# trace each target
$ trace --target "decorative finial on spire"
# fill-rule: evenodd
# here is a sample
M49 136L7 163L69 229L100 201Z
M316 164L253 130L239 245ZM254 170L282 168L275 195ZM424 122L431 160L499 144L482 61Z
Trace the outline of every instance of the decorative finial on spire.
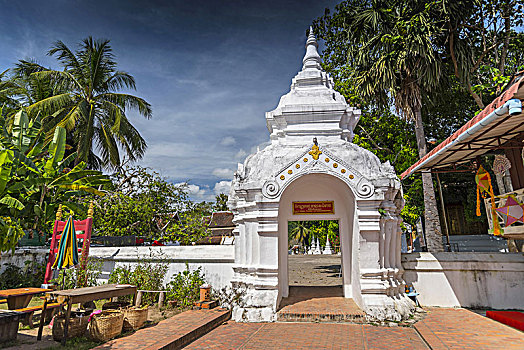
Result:
M306 44L306 49L307 47L307 46L312 44L313 45L318 48L318 44L314 35L312 25L311 27L310 25L308 38Z
M309 34L306 43L306 53L303 59L303 70L307 68L314 68L321 69L320 62L320 57L317 51L318 45L316 38L313 33L313 29L310 25Z

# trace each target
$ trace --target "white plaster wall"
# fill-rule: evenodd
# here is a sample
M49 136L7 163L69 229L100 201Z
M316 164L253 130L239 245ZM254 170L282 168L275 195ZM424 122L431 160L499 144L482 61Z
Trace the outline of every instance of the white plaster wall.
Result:
M229 286L233 275L232 266L234 262L234 245L198 245L196 246L174 246L152 247L90 247L90 257L95 258L102 259L104 263L102 271L101 281L105 282L108 278L111 271L117 266L132 265L137 264L139 260L150 259L154 262L168 263L168 270L164 279L164 283L168 283L174 275L184 270L186 261L191 271L201 266L208 283L210 283L215 290Z
M25 261L34 261L38 263L45 263L46 255L49 251L49 249L41 248L23 248L21 249L16 249L13 255L10 251L1 253L0 258L0 273L4 271L7 265L8 264L12 264L21 268L25 266Z
M418 253L402 254L402 263L405 270L405 281L412 284L420 295L418 297L419 302L425 306L458 307L476 307L500 309L524 309L524 253L494 253L456 252L426 253Z
M102 271L99 281L103 283L107 281L112 270L117 266L132 265L143 259L150 259L154 262L168 263L168 269L163 282L168 283L174 275L181 271L185 270L185 262L189 263L189 268L193 270L201 266L207 280L215 290L230 286L233 273L232 266L234 262L234 245L199 245L195 246L174 246L152 247L90 247L90 257L104 260ZM24 262L28 260L35 260L44 263L49 249L26 248L28 249L16 249L14 254L8 253L2 253L0 260L0 273L5 269L5 264L10 263L20 267L24 267Z

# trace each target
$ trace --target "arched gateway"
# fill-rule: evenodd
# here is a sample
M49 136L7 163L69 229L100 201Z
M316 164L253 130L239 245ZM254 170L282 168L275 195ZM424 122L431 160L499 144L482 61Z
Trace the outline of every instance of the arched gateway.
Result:
M353 144L353 130L359 120L360 110L348 106L343 96L333 89L333 81L321 68L316 39L310 30L302 69L293 80L290 92L282 96L276 109L266 114L271 143L248 157L243 164L239 164L230 192L229 204L233 211L236 226L235 263L232 284L246 289L245 304L234 309L233 318L238 321L273 321L281 299L288 296L288 221L334 219L339 220L342 261L344 297L352 298L371 318L399 320L410 315L414 304L403 294L404 286L400 256L400 213L403 203L400 183L391 165L387 163L382 164L374 154ZM312 208L312 214L297 216L292 210L298 201L311 205L328 205L329 209L320 216Z

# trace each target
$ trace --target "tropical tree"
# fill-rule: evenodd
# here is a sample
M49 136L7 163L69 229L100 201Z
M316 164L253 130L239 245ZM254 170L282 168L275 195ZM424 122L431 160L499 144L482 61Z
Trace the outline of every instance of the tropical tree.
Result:
M216 211L228 211L229 209L227 205L228 197L229 196L223 193L221 193L215 196L215 202L213 206L213 210Z
M423 1L416 2L406 1L366 1L350 0L337 5L334 15L327 14L316 21L315 25L322 38L326 40L326 48L324 56L332 67L351 67L356 88L365 99L376 101L376 104L387 106L392 102L400 115L414 123L419 157L427 155L427 149L421 112L423 96L437 88L440 82L442 62L440 53L434 43L434 38L441 30L432 19L431 7ZM440 225L431 172L424 172L422 176L425 212L427 246L430 251L442 251L442 246Z
M431 8L435 19L443 29L440 38L440 44L445 50L445 57L448 57L456 78L468 92L481 110L499 94L501 90L515 72L524 68L524 35L521 28L524 20L524 0L446 0Z
M309 245L309 238L311 234L310 226L308 221L291 221L288 225L288 232L289 240L293 240L300 243L305 247Z
M51 142L45 145L39 117L31 120L24 111L20 111L14 115L11 131L7 130L5 116L0 119L0 252L14 248L26 231L42 234L49 232L54 215L59 203L76 212L85 212L85 208L78 204L77 198L88 193L98 195L105 195L96 187L103 187L109 183L108 177L97 171L85 169L85 163L81 162L71 169L69 167L77 154L64 157L66 148L66 131L61 127L56 128ZM0 117L3 109L0 108Z
M90 37L82 41L78 50L74 52L61 41L56 41L47 54L56 56L64 71L37 68L33 64L31 76L50 82L53 90L57 93L37 101L26 107L30 117L39 114L46 117L47 141L51 138L56 127L63 127L71 133L72 141L76 148L75 164L86 162L91 168L116 167L121 163L120 148L124 151L127 158L131 160L141 159L146 149L146 142L128 119L126 113L130 109L135 109L146 118L151 118L152 112L150 104L143 99L130 94L118 92L123 89L136 89L135 79L128 73L117 70L117 65L108 40L96 40Z

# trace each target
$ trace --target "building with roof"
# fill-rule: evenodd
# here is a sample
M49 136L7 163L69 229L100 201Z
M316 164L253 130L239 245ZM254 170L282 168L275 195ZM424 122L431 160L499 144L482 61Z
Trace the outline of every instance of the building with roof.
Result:
M509 198L513 198L521 205L524 201L524 115L522 111L522 101L524 97L524 72L519 72L513 78L501 94L477 115L400 175L402 180L417 172L429 171L436 174L446 172L476 172L480 164L479 156L494 154L496 159L493 164L498 191L495 197L495 206L499 208L504 207ZM509 239L524 239L523 206L514 205L511 209L518 216L516 221L508 220L508 216L503 214L500 210L495 210L503 229L502 236ZM491 206L488 198L485 202L489 226L493 230L493 220ZM447 215L443 215L445 225ZM523 250L521 242L519 250Z

